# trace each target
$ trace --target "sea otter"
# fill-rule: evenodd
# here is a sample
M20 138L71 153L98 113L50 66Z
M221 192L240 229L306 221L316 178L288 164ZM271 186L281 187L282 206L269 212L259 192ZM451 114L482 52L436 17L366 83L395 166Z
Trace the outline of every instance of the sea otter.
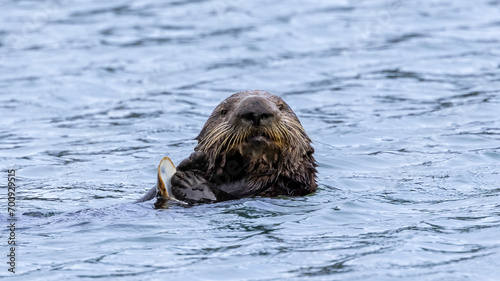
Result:
M177 169L173 168L169 189L175 199L189 204L214 202L256 196L272 197L277 195L300 196L313 192L317 189L316 176L317 170L310 139L292 109L279 97L265 91L255 90L239 92L228 97L215 108L197 137L198 144L191 155L180 163ZM156 207L160 207L166 202L165 197L158 189L154 188L139 201L151 200L157 195ZM162 183L159 166L159 183Z

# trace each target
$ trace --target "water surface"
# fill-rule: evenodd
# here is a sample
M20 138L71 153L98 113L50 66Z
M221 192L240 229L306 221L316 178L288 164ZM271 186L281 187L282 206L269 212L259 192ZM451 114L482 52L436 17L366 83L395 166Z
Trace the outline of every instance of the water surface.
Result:
M3 241L1 277L10 280L73 280L77 279L182 280L497 280L500 273L500 69L500 1L469 1L261 1L54 1L2 1L0 16L0 159L6 185L6 169L16 169L18 177L18 273L11 275L5 266L7 247ZM254 198L186 208L174 205L164 210L152 210L152 202L131 204L154 184L158 162L167 154L177 164L193 151L196 136L214 107L229 94L247 89L263 89L279 95L294 109L313 141L319 166L319 192L302 198ZM3 222L8 217L3 207L0 216Z

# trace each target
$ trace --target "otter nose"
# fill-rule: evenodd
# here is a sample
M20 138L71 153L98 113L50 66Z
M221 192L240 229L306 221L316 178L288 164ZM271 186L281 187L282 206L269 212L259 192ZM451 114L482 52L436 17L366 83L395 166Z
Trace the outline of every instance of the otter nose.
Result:
M261 121L274 116L273 115L273 114L265 112L263 113L259 113L249 112L240 116L240 118L241 118L252 123L253 125L258 126L260 125Z
M256 126L260 126L261 122L267 119L274 117L274 112L273 105L267 99L260 97L249 97L241 102L241 109L238 115L239 118Z

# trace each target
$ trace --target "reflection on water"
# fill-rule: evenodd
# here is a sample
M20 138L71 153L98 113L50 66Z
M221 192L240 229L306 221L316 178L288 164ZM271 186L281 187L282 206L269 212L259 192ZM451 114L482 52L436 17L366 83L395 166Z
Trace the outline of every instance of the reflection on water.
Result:
M495 280L499 273L500 188L499 41L500 2L496 1L290 1L162 1L50 1L42 2L18 1L1 4L0 51L1 121L0 146L3 169L16 169L18 176L19 227L18 272L14 276L4 270L0 275L13 280L44 280L106 278L196 280L368 280ZM301 198L255 198L187 208L174 205L164 210L152 210L152 203L133 204L155 181L155 167L166 154L177 164L193 150L195 137L216 104L236 91L261 88L282 96L295 111L314 142L320 172L318 193Z

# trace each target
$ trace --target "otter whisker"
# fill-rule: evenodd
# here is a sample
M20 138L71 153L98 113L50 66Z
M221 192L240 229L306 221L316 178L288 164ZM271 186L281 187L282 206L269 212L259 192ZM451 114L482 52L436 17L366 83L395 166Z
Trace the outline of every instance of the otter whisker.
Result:
M211 144L216 138L213 137L221 134L221 131L223 131L223 128L219 126L219 127L214 128L214 130L205 136L200 142L201 144L206 146Z
M237 131L235 135L232 136L232 140L230 146L231 149L237 146L240 142L239 139L240 141L241 132L239 131Z
M283 137L282 132L278 130L279 131L273 131L273 133L275 136L277 142L281 144L279 145L283 144Z
M223 141L218 147L217 150L217 154L216 152L217 156L221 151L224 146L228 140L229 139L226 135L226 137Z
M238 142L236 143L241 144L243 142L244 138L245 137L243 133L240 133L238 137Z
M229 133L230 129L229 125L226 123L219 124L221 125L213 129L213 131L206 135L200 142L200 145L204 148L201 150L206 150L215 145L221 138Z
M308 143L310 140L300 123L298 124L292 120L287 117L283 118L283 123L287 130L291 132L290 137L296 142L300 143L303 148L307 147Z
M265 134L267 135L275 142L281 147L282 143L281 142L281 138L279 132L274 130L271 130L268 128L265 129Z
M289 143L291 142L291 138L288 130L283 124L279 124L278 129L282 134L286 140L288 144Z

